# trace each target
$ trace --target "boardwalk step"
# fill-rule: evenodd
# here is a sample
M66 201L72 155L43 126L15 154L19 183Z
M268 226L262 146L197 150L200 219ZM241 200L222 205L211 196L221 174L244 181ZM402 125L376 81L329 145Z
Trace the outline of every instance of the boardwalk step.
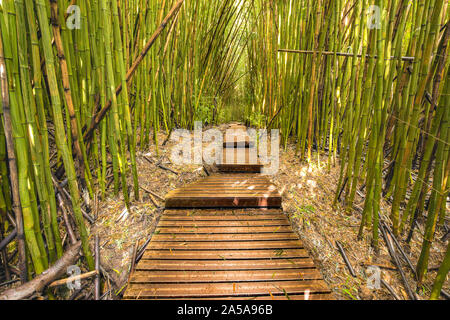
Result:
M233 126L228 129L225 133L224 141L223 142L223 146L226 148L250 148L254 147L254 141L251 141L249 136L247 133L247 128L244 126Z
M264 240L268 241L275 240L298 240L297 236L291 232L285 232L281 233L259 233L221 234L184 234L177 233L161 234L157 234L153 236L152 241L156 242L161 241L177 241L181 242L192 241L197 242L204 241L208 242L219 241L259 241Z
M278 281L295 280L320 280L322 275L314 268L310 269L297 269L279 270L275 269L271 270L261 270L243 271L239 270L229 271L192 271L188 273L181 271L154 271L150 272L146 271L137 271L130 280L134 284L139 284L170 283L197 283L232 282L239 283L239 282L262 281L272 281L275 277Z
M214 260L142 260L136 268L137 271L142 270L170 270L191 271L214 270L249 270L286 269L309 268L315 267L313 261L309 258L293 258L291 259L286 258L282 259L246 260L225 260L227 259Z
M212 221L203 221L199 220L193 221L174 221L162 220L159 224L160 227L178 226L203 227L211 226L212 227L230 227L253 226L290 226L288 221L285 217L284 219L274 220L259 220L251 221L253 220L245 221L246 220L240 221L226 221L222 220Z
M155 242L151 242L148 247L149 249L170 250L219 250L224 249L228 250L247 249L291 249L302 248L301 242L297 240L262 240L260 241L205 241L197 242L191 241L183 242L177 241Z
M285 214L281 214L268 216L266 215L238 215L240 214L232 215L220 215L220 216L216 214L212 215L198 214L193 214L191 215L164 215L160 221L251 221L268 220L275 221L287 219Z
M215 163L219 171L228 173L235 172L260 173L264 165L259 162L258 155L258 150L255 148L224 148L223 151L222 161L219 163Z
M205 297L209 298L214 297L235 297L264 296L269 297L275 295L284 295L288 297L291 295L303 295L313 293L323 293L328 294L329 290L323 280L302 280L300 281L280 281L258 282L220 283L198 283L178 284L174 283L164 284L134 284L132 289L127 291L125 298L190 298Z
M247 226L225 227L182 227L158 227L157 233L162 234L172 234L176 233L187 234L229 234L252 233L280 233L292 231L291 230L290 226L281 226L253 226L249 227Z
M231 174L229 175L211 176L182 188L169 192L166 198L166 208L222 208L245 207L281 207L281 196L274 185L264 176L235 175Z
M149 250L151 249L145 251L142 259L147 260L153 259L186 260L215 260L219 259L224 260L251 259L266 259L305 258L309 256L305 249L295 249L275 250L271 249L251 250L206 250L202 251L194 250Z

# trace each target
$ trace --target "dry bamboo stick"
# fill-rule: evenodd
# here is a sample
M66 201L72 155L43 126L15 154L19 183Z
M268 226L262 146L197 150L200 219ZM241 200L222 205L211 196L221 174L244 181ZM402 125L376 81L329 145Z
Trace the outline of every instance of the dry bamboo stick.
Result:
M51 284L47 287L52 288L68 284L78 280L82 280L90 278L94 276L98 275L98 271L96 270L79 275L73 276L68 278L55 281L51 283Z
M354 57L353 53L338 52L322 51L304 50L284 49L278 49L279 52L291 53L310 54L319 54L319 53L323 55L334 55L348 57ZM409 57L403 56L400 58L404 61L413 62L415 58L413 57ZM357 54L356 57L358 58L362 58L362 54ZM392 60L397 58L395 57L391 57L391 58L385 60ZM366 58L371 58L371 56L366 54ZM375 54L374 58L377 59L377 57Z

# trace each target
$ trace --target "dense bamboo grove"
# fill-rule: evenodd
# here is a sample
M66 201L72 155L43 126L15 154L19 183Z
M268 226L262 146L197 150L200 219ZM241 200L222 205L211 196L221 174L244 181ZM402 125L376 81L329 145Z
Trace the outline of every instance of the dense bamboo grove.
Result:
M417 267L418 282L422 281L427 270L429 253L437 226L442 226L448 217L447 200L449 189L449 108L450 80L448 50L450 31L448 1L349 1L333 0L328 1L275 1L258 3L253 11L256 36L251 39L247 47L250 70L247 89L250 100L247 118L259 125L280 128L285 144L290 136L296 137L299 156L313 162L312 150L328 152L330 166L339 158L341 169L340 181L336 191L335 205L341 193L345 196L344 203L346 210L352 210L356 192L361 189L365 194L364 212L359 237L363 235L364 229L370 230L374 248L379 246L379 214L390 218L395 235L410 240L418 219L427 219L421 255ZM392 203L392 212L380 212L380 201L383 197ZM448 253L439 278L441 282L448 271ZM377 12L374 5L381 9L379 21L375 20ZM437 297L438 291L433 290L433 298Z
M66 233L74 231L83 243L84 260L90 269L94 268L86 221L89 209L84 198L105 198L108 192L108 172L112 169L114 194L122 193L127 206L139 196L136 150L158 149L157 133L161 130L168 132L175 128L192 128L196 119L215 125L237 115L228 109L238 106L237 116L254 126L280 128L284 146L290 137L297 142L298 156L310 162L317 161L314 154L328 153L328 167L341 163L340 180L336 190L335 205L341 204L340 195L344 196L344 210L352 211L356 191L365 193L365 203L359 237L370 233L374 248L379 247L379 217L389 219L396 236L410 241L418 220L425 220L425 234L417 271L419 286L425 276L435 232L448 219L447 205L450 164L450 75L448 53L450 31L448 2L444 0L317 0L299 1L227 0L223 1L141 0L34 0L2 0L0 7L0 70L2 87L0 137L0 240L15 232L16 266L23 283L41 273L62 256L67 246ZM432 290L432 298L437 298L449 269L449 249ZM379 212L382 198L392 203L392 212ZM67 11L69 5L78 5L80 17L77 21L77 11ZM9 253L2 247L2 262L7 261ZM132 177L133 186L127 186L127 177Z

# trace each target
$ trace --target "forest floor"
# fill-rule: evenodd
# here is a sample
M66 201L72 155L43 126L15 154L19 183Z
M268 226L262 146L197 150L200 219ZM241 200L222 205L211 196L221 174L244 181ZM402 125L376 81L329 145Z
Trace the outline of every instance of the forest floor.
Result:
M361 241L356 240L361 220L361 213L364 206L364 198L357 194L352 212L348 214L344 212L344 206L339 202L337 209L333 209L333 203L339 178L340 166L337 164L328 171L327 164L328 155L320 155L320 165L316 161L310 165L295 156L295 145L289 144L286 150L280 152L280 170L273 180L283 191L283 207L304 244L314 259L337 299L352 299L377 300L394 299L387 289L381 285L380 289L370 289L367 284L372 284L373 266L379 268L381 277L390 285L401 299L408 299L407 295L399 273L392 261L385 243L380 233L380 249L377 255L372 248L370 231L366 230ZM427 278L418 294L421 299L428 299L436 274L437 269L441 264L446 248L446 243L439 240L443 235L443 231L438 229L430 255L429 272ZM409 246L402 242L400 243L415 267L419 256L423 238L423 225L418 224L420 230L416 230ZM340 242L357 276L353 278L336 246L336 241ZM404 263L403 268L410 286L415 291L416 285L412 273ZM390 211L390 204L382 200L381 209L383 218L387 222ZM450 281L445 282L443 289L449 293Z
M290 142L285 150L280 150L280 169L271 179L278 187L283 197L283 207L305 247L310 253L331 289L336 299L393 299L392 295L382 286L378 289L368 289L368 282L371 272L369 266L378 267L381 272L381 278L391 285L399 297L406 299L407 295L399 273L392 262L384 241L380 239L380 251L376 256L370 244L371 236L369 231L365 231L363 240L356 241L364 200L360 195L356 196L354 210L348 215L340 207L333 209L332 204L338 182L340 168L338 163L328 171L327 164L327 155L321 155L319 160L309 165L295 156L295 145ZM174 142L169 141L164 145L167 135L159 132L158 138L160 155L156 156L154 144L147 153L138 152L137 157L140 189L140 200L132 202L129 213L125 208L122 195L110 196L99 204L97 222L92 226L91 233L100 235L101 257L102 265L113 281L116 294L122 292L126 285L136 242L141 246L155 231L155 227L162 212L155 205L163 206L163 202L155 196L150 196L144 189L154 192L164 198L167 192L206 176L202 166L194 165L177 166L170 163L169 156ZM438 267L442 261L446 246L445 242L437 240L433 244L430 256L430 271L425 282L418 295L425 300L428 296ZM423 225L416 231L410 245L402 244L414 265L418 259L422 240ZM351 276L335 243L336 239L342 244L357 276ZM403 270L414 290L415 286L412 274L404 264ZM383 216L388 216L391 207L384 201L381 207ZM444 285L444 290L450 291L450 284L448 280ZM443 236L442 231L438 230L436 236L438 240ZM162 164L166 169L159 167L157 163ZM178 173L171 172L167 167ZM227 126L220 126L222 130ZM130 178L129 185L133 184Z

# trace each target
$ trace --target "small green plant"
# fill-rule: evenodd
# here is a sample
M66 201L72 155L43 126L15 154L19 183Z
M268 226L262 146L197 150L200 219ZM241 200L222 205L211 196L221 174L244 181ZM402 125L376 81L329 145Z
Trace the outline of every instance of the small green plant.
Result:
M316 208L314 206L310 205L304 205L306 206L302 206L297 209L301 212L299 213L306 213L306 214L310 213L314 213L316 212Z
M247 122L249 122L251 127L260 127L265 123L266 119L266 115L263 114L259 112L252 112L254 113L250 113L250 114L247 118Z

